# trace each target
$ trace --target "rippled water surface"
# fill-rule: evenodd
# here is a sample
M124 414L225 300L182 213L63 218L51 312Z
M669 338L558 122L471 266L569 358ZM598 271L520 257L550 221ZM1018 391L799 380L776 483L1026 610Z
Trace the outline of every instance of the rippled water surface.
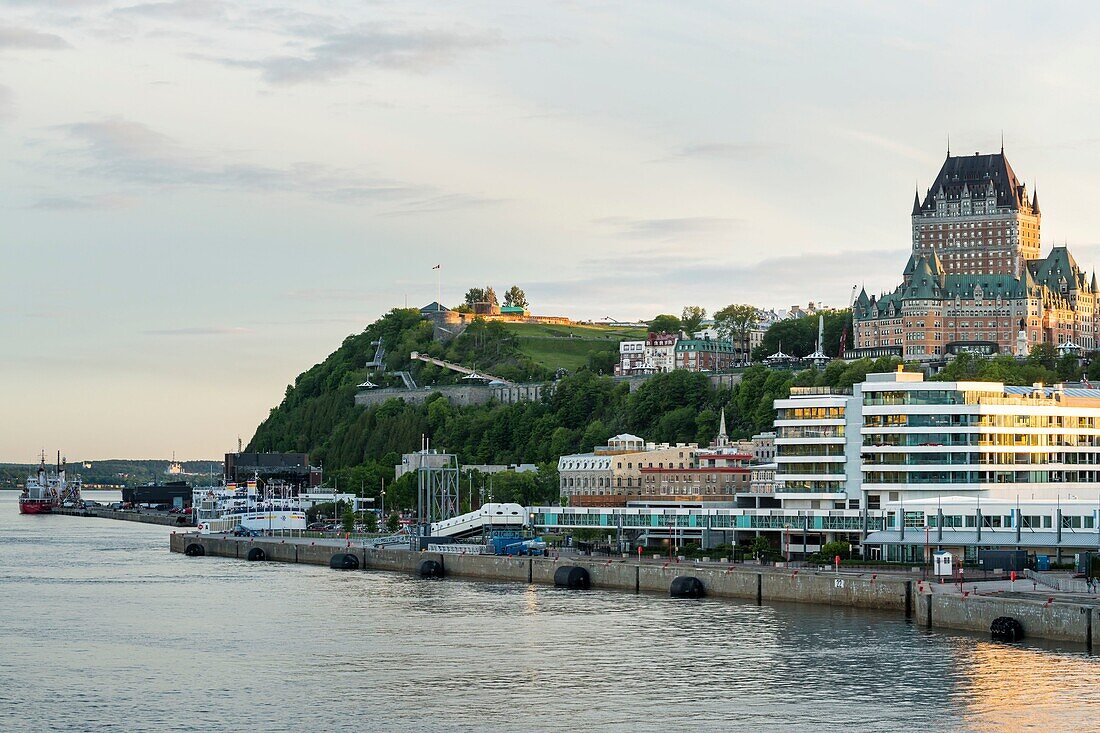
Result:
M167 552L168 527L72 517L20 517L11 491L0 493L0 731L62 731L608 731L1027 731L1100 730L1100 661L1073 647L995 645L978 636L923 631L889 614L797 605L763 606L723 601L688 601L596 591L579 593L525 585L426 580L379 572L334 572L325 568L185 557Z

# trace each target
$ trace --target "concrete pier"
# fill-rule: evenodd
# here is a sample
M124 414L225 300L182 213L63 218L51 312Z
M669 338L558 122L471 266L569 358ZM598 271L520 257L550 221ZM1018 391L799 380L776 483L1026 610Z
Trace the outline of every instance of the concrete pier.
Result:
M183 553L191 545L201 546L203 555L245 559L250 548L262 548L268 561L328 566L334 552L354 553L361 569L417 574L421 560L438 560L447 576L487 580L554 585L554 571L565 563L587 569L592 589L667 594L674 578L688 574L701 580L709 597L748 599L761 603L776 601L836 605L898 612L899 617L929 628L957 629L988 634L994 618L1011 615L1022 623L1027 637L1080 643L1091 651L1100 649L1100 605L1024 598L946 594L919 580L870 572L830 572L705 563L652 563L621 559L512 557L485 555L466 555L365 548L346 541L271 537L240 538L192 533L172 533L170 540L171 552Z
M85 517L92 517L177 527L184 529L191 527L190 514L173 514L111 510L104 507L91 507L83 509L54 507L52 513L61 515ZM181 517L185 520L185 524L178 524Z

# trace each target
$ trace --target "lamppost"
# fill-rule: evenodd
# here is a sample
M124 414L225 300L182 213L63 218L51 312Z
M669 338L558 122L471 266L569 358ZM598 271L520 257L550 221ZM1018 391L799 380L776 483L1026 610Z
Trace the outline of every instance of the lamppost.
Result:
M380 491L381 505L381 521L385 522L386 518L384 506L385 488L384 477L380 477L381 487Z
M786 562L789 566L790 562L791 549L790 542L790 532L791 526L789 523L784 525L784 530L786 542Z

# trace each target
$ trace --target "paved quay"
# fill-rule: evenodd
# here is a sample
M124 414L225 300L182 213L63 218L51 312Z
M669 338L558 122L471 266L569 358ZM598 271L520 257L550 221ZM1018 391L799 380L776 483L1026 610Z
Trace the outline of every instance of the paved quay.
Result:
M362 570L378 570L418 574L423 560L435 560L448 577L554 585L556 571L564 565L585 569L592 589L668 594L673 581L685 575L698 579L709 597L747 599L758 603L787 602L836 605L896 612L899 619L927 627L970 631L987 634L994 619L1009 615L1022 623L1026 636L1081 644L1089 650L1100 649L1100 609L1095 601L1053 591L1032 595L1023 590L1001 590L994 581L980 582L978 594L914 577L863 569L835 571L722 564L714 562L684 562L579 556L522 557L453 554L363 547L361 541L338 538L242 537L173 532L170 538L170 551L198 556L209 556L329 566L334 554L355 556L354 566Z

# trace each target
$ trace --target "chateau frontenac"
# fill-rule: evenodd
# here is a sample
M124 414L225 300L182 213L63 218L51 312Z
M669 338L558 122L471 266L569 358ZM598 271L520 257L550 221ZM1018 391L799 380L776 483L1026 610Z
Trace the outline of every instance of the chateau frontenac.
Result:
M1073 351L1096 349L1097 278L1082 271L1066 247L1055 246L1043 257L1040 248L1041 217L1038 196L1019 181L1003 151L995 155L948 156L923 201L917 192L912 208L912 253L895 291L871 297L862 289L854 304L855 355L896 355L915 360L937 360L958 352L1027 354L1034 345L1045 343Z

